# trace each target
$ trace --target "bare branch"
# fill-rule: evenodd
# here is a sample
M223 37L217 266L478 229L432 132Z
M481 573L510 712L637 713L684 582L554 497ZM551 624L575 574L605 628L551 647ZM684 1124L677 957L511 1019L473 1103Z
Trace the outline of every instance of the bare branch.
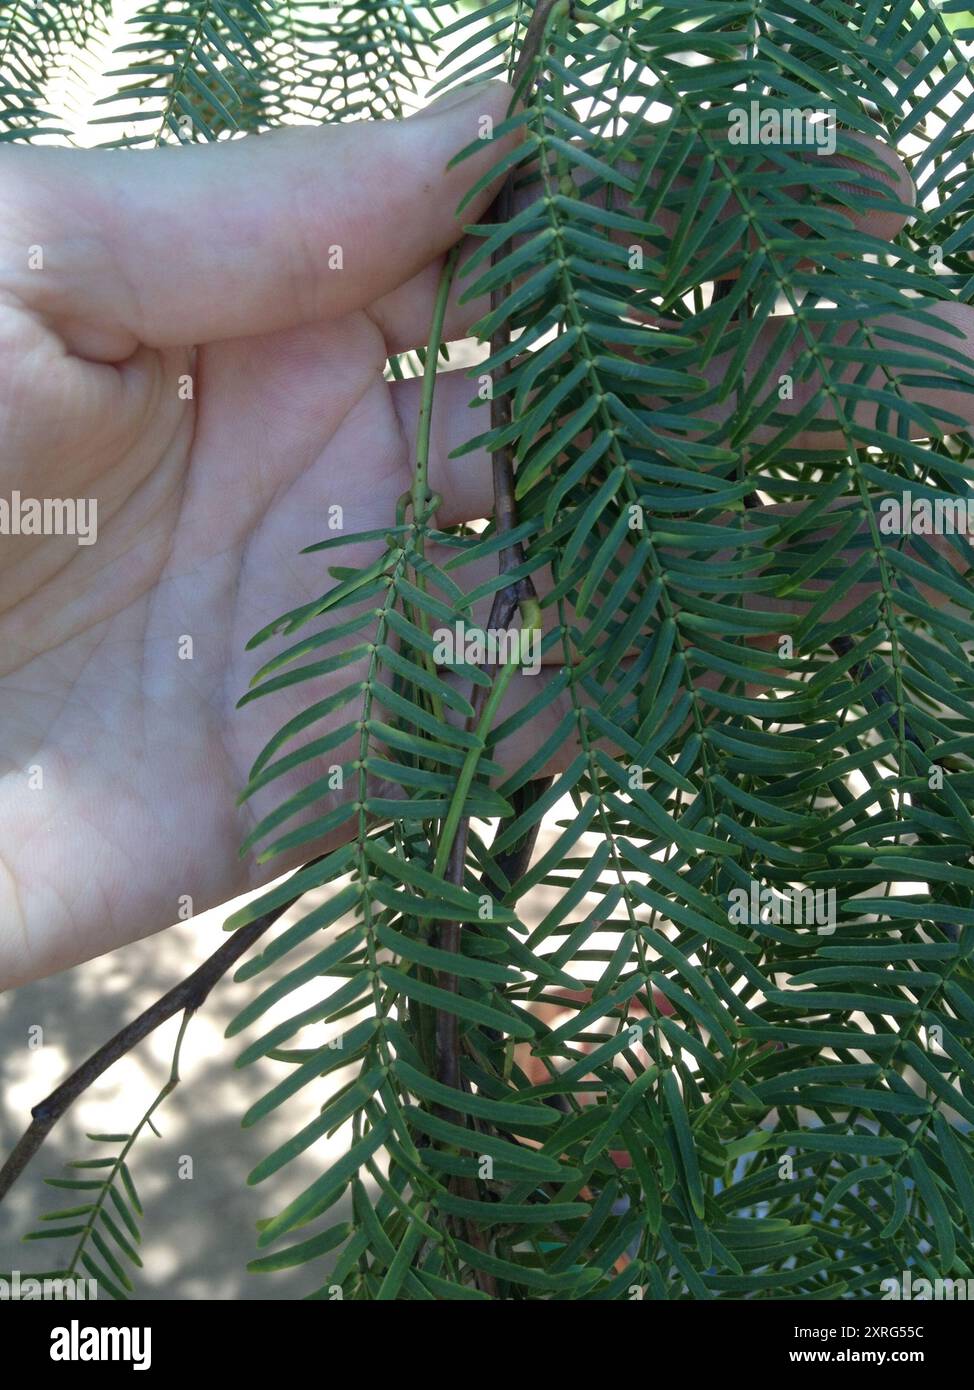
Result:
M0 1170L0 1202L38 1150L56 1123L79 1096L102 1074L152 1032L181 1011L192 1012L200 1007L214 986L259 937L294 905L296 898L235 932L200 966L107 1041L31 1111L32 1121Z

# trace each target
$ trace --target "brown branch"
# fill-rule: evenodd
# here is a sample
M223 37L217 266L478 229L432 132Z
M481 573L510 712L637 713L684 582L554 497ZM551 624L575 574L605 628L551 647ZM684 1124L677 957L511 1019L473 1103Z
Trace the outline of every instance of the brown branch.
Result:
M495 530L501 535L511 532L516 525L516 512L513 449L505 444L492 453ZM456 1014L437 1011L435 1025L437 1079L456 1089L459 1083L459 1022ZM538 0L527 30L513 78L514 90L519 91L539 54L549 15L559 0ZM522 600L537 597L529 575L509 583L495 593L487 628L495 629L509 625ZM491 429L502 430L511 420L510 396L498 392L497 386L509 369L506 361L499 366L491 394ZM448 862L446 876L450 883L462 884L468 832L468 819L461 819ZM485 220L504 224L512 218L515 171L510 170ZM459 953L459 923L443 922L437 932L438 947L452 954ZM500 550L499 574L509 573L524 561L523 547L518 543ZM470 700L475 714L467 723L468 730L478 726L487 688L475 686ZM490 336L491 357L501 352L509 342L509 329L503 324ZM440 988L455 992L457 987L456 975L441 970L436 980ZM496 310L503 300L506 286L491 291L491 310ZM505 252L506 242L494 251L491 264L496 265Z
M437 1009L434 1026L437 1080L455 1090L460 1090L459 1056L459 1020L455 1013ZM466 853L469 821L464 817L459 823L449 857L445 877L450 883L462 883ZM440 923L437 934L437 943L440 949L455 954L459 953L460 925L455 921ZM437 977L438 987L456 994L458 987L457 975L441 970ZM451 1111L447 1117L456 1122L457 1117Z
M505 443L492 452L492 472L495 531L500 535L509 534L517 525L513 449ZM455 1013L438 1009L434 1019L436 1079L455 1090L461 1088L459 1018ZM537 0L513 75L513 86L519 95L541 50L550 13L560 0ZM505 627L512 621L521 601L537 598L531 576L522 576L499 589L495 594L487 626L494 630ZM495 368L490 410L492 431L502 430L512 421L510 396L497 390L510 368L507 359ZM449 857L445 875L448 882L462 886L470 821L465 816L460 820ZM515 171L510 170L485 220L502 224L509 222L513 214ZM460 923L453 921L440 923L437 933L438 948L456 956L460 951ZM524 562L523 546L518 542L499 551L499 574L509 573ZM474 714L467 722L468 731L478 727L486 694L486 687L475 686L470 699ZM474 1221L461 1222L470 1245L486 1251L487 1238ZM502 352L511 339L508 326L502 324L490 337L491 358ZM441 970L436 977L439 987L453 994L458 990L457 975ZM492 1297L496 1297L496 1280L484 1271L476 1271L477 1285ZM471 1198L477 1195L473 1178L457 1178L452 1185L459 1194ZM507 286L500 286L491 293L492 312L502 304ZM497 265L507 248L506 241L491 256L492 265ZM531 835L527 852L529 859L534 840ZM450 1119L463 1119L450 1112Z
M512 888L529 868L541 822L535 822L519 841L507 850L500 853L494 858L494 867ZM518 789L514 796L515 813L518 817L553 784L554 778L549 776L535 779ZM481 885L498 900L507 895L503 883L485 871L481 878Z
M192 1012L200 1007L214 986L257 939L297 901L298 897L237 930L200 966L107 1041L31 1111L32 1121L0 1170L0 1202L38 1150L56 1123L79 1096L101 1075L153 1031L180 1011Z
M513 450L508 442L495 450L492 456L495 528L499 534L509 533L516 525ZM559 0L538 0L528 26L512 79L515 92L519 94L540 53L549 17ZM497 389L510 370L509 359L505 359L496 369L491 395L491 430L496 431L505 428L512 419L510 395ZM487 218L488 222L508 223L513 215L516 169L512 169L506 177ZM518 601L536 595L532 581L527 577L516 584L517 593L500 590L495 596L489 626L503 626L499 620L506 605L513 599ZM499 573L506 573L523 561L523 547L518 544L500 552ZM510 341L509 328L502 323L490 338L491 357L503 351ZM505 296L508 287L501 284L491 292L491 312L497 311ZM508 243L504 242L491 256L492 266L496 266L506 253Z

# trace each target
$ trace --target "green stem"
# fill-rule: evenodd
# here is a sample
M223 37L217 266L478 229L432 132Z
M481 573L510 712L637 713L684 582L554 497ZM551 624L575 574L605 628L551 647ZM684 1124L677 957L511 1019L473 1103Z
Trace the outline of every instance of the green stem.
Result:
M498 669L489 694L474 732L478 740L478 746L467 751L443 826L437 850L433 873L439 878L444 874L462 814L467 795L486 742L494 717L517 665L513 659Z
M411 496L413 518L417 525L425 521L430 498L429 487L429 459L433 397L440 349L449 294L458 261L460 248L458 243L448 254L441 273L434 305L424 371L417 432L415 468ZM417 538L417 548L422 554L423 536L421 530Z
M84 1229L79 1237L74 1253L66 1272L69 1277L74 1274L87 1242L104 1205L105 1199L121 1171L127 1157L143 1129L150 1124L152 1115L179 1083L179 1057L185 1033L193 1012L188 1008L183 1014L174 1047L169 1077L131 1133L117 1157L107 1180L102 1187Z
M434 503L429 487L429 463L433 401L439 356L449 295L459 259L459 243L447 255L440 277L433 311L423 377L416 441L414 474L410 500L415 529L414 548L419 557L423 557L425 550L425 527ZM429 635L428 617L424 609L410 613L408 604L405 611L425 634ZM441 698L433 693L428 699L430 710L439 721L446 722ZM438 675L432 653L425 653L424 663L432 676ZM417 569L415 576L417 587L426 591L426 576Z

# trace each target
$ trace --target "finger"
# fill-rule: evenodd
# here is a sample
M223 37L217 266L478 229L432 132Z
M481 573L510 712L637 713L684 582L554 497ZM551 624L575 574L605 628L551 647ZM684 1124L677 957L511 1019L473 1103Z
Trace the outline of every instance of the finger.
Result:
M155 347L185 345L255 334L345 314L392 290L450 247L462 232L454 210L464 193L518 137L510 136L447 170L448 160L477 137L484 117L503 120L511 90L501 81L466 88L408 120L287 129L211 145L138 152L0 147L0 176L7 191L0 282L49 319L68 326L76 343L90 335L92 357L121 361L139 342ZM28 271L26 247L37 244L45 250L44 271ZM496 190L485 188L464 216L478 217Z
M879 168L844 154L816 156L812 151L791 152L792 156L815 161L816 171L826 167L849 171L853 178L835 183L835 196L842 199L841 208L853 229L874 238L890 240L901 230L915 201L914 184L905 166L894 150L867 136L856 133L849 137L863 146L869 160L878 160ZM439 258L412 278L372 304L369 311L384 333L390 354L425 346L443 260ZM481 244L480 237L471 237L466 241L447 307L444 337L449 342L468 336L473 326L490 310L489 295L481 295L461 305L459 300L472 281L464 277L464 264ZM514 212L519 213L540 197L538 184L522 183L515 191ZM680 214L663 208L653 212L654 223L669 237L676 230ZM717 236L720 225L742 212L738 198L729 195L723 205L708 244ZM642 218L643 214L613 190L617 197L616 210ZM591 176L581 165L572 170L575 183L581 188ZM630 244L630 234L613 230L610 238L619 244ZM595 206L605 206L604 188L587 198ZM787 188L785 193L798 202L803 197L801 188ZM651 190L660 181L658 168L650 180ZM676 183L689 187L692 180L689 175ZM736 162L729 154L727 168L732 172ZM646 245L647 256L653 249Z
M582 751L588 754L600 749L618 759L621 747L602 733L603 726L585 718L588 711L606 714L606 692L597 696L586 682L572 678L570 670L545 665L538 669L516 669L502 698L499 714L492 730L488 756L504 769L503 775L492 780L507 793L526 781L566 771ZM722 687L728 678L713 670L696 670L687 674L669 698L666 709L657 709L656 728L663 726L668 713L690 687L699 694ZM766 692L773 675L770 669L744 684L745 697L755 699ZM618 662L614 678L621 683L631 676L640 656L630 655ZM471 683L460 675L443 670L440 678L469 697ZM690 713L673 739L678 745L694 721ZM444 713L448 724L463 724L460 712L447 708ZM704 700L705 718L725 716L709 714Z
M866 134L848 131L842 133L849 142L862 148L863 159L836 150L831 156L813 147L788 150L789 163L805 163L818 177L826 170L834 170L838 176L833 183L824 185L821 197L824 204L848 219L850 230L881 240L891 241L906 224L917 197L912 177L896 151ZM755 202L745 205L732 191L723 203L714 225L715 235L721 224L746 212ZM662 207L653 209L653 219L668 237L677 231L683 212ZM741 161L729 144L721 160L722 183L740 171ZM810 201L809 189L799 184L782 184L782 198L796 205ZM694 182L699 156L689 159L685 175L674 180L675 187L689 190ZM770 159L755 170L754 175L779 173L780 165ZM809 227L800 222L792 224L797 235L809 236ZM814 262L815 243L810 241L807 265ZM650 181L650 189L655 189L659 181L658 172ZM775 206L780 213L784 204Z
M488 756L503 769L503 774L492 779L495 786L520 785L524 769L537 758L540 762L532 767L531 778L554 776L568 769L582 748L579 738L579 724L571 688L559 669L545 666L538 670L515 670L504 694L492 731ZM466 677L444 670L439 674L446 683L470 697L470 683ZM445 714L448 723L459 725L465 721L460 713L447 707ZM591 705L591 699L580 691L576 699ZM525 714L530 704L530 715Z
M832 584L836 599L822 616L821 622L831 623L850 614L882 590L883 580L877 557L873 572L855 584L836 584L834 579L812 576L801 586L805 594L819 595ZM802 561L807 555L831 546L851 509L859 511L863 504L856 499L843 498L801 531L793 542L802 546L796 560ZM923 544L937 552L959 578L963 578L970 568L971 556L968 546L949 534L924 534ZM802 616L807 612L814 600L801 594L780 598L770 594L747 594L744 598L744 608ZM859 562L872 545L869 524L864 511L858 532L853 539L859 543L839 551L832 563L850 572ZM880 532L881 540L915 562L926 563L926 556L908 535ZM748 513L749 517L787 519L803 511L802 503L769 504ZM919 581L914 581L921 597L934 608L944 608L950 601L949 594ZM780 639L777 635L769 634L764 638L751 639L754 645L763 645L768 651L776 647ZM878 499L874 499L873 508L878 510Z
M862 329L858 323L807 323L808 338L793 331L793 318L774 317L761 327L747 357L743 385L760 370L766 383L761 399L772 399L778 423L761 423L750 432L749 441L761 445L775 440L791 448L823 450L849 447L851 442L868 438L879 427L892 437L905 427L911 439L950 435L974 425L974 307L956 302L918 300L914 314L878 315L865 324L874 344L880 348L877 364L863 380L863 363L854 355L837 369L830 360L830 348L844 349ZM439 516L442 524L454 524L488 516L493 509L488 455L478 448L451 459L453 451L489 428L489 411L479 396L476 372L457 370L438 374L433 407L430 464L431 486L445 498ZM701 403L694 399L682 409L696 420L723 426L737 407L734 396L717 396L728 378L734 351L717 353L702 371L711 389ZM415 438L421 389L419 378L392 384L392 395L407 438ZM918 354L917 338L927 341L927 370L899 373L892 355L899 350ZM793 431L787 421L798 419L819 396L813 420ZM806 370L809 358L826 365L832 390L826 391L821 369ZM647 398L649 408L672 408L663 398ZM923 406L925 417L909 411L914 406Z
M901 431L912 439L948 436L974 424L974 307L959 302L915 300L916 310L906 314L875 315L860 322L806 322L802 332L794 332L794 317L771 318L759 330L747 357L742 383L744 387L760 372L766 385L756 406L773 399L775 413L783 423L763 423L749 432L750 443L765 444L774 441L790 448L822 450L847 449L854 443L874 443L877 428L893 438ZM737 408L734 396L723 394L734 354L730 351L715 355L702 372L715 393L719 389L724 397L702 404L692 400L686 410L696 419L723 425ZM830 348L844 349L865 329L872 340L874 367L866 371L864 360L870 346L867 342L837 369L830 360ZM786 421L797 418L818 398L814 422L791 432ZM899 369L894 354L907 352L924 358L924 368ZM818 366L808 372L808 360L828 363L829 390ZM900 407L923 406L926 419ZM666 408L666 402L648 399L650 408ZM917 347L917 339L925 340L927 351Z
M520 617L514 616L511 627L495 635L493 648L481 652L481 635L492 631L489 626L495 590L499 577L497 553L492 553L456 564L463 557L458 548L442 544L427 545L427 558L442 568L448 567L452 579L468 594L483 587L485 594L474 600L460 635L442 626L432 632L447 636L450 649L456 650L456 660L480 665L503 661L506 653L521 650L514 645L515 634L520 631ZM550 599L555 586L550 564L538 564L530 573L541 607L541 637L529 640L522 650L520 670L533 675L538 667L561 667L570 656L577 638L569 635L585 630L569 597L556 604ZM623 544L604 572L607 589L631 560L631 549ZM545 640L559 628L567 639ZM595 611L590 611L588 621L595 617Z
M494 506L489 455L480 447L453 459L449 453L488 427L489 413L476 393L477 379L463 370L437 374L431 433L430 475L433 488L444 498L436 518L441 525L467 523L489 515ZM905 401L922 403L938 418L943 434L959 428L942 418L948 411L974 423L974 395L968 391L912 385L912 377L900 389ZM968 306L950 303L928 306L945 327L924 329L932 343L974 356L974 311ZM816 421L825 428L803 430L788 439L810 448L841 447L846 435L830 397L826 397ZM407 437L415 436L422 382L417 379L393 384L393 396ZM773 361L781 355L780 371L793 370L798 349L793 343L783 354L777 341L787 320L771 321L752 357ZM491 581L496 574L496 558L488 557L452 568L453 577L467 592ZM852 432L876 426L877 403L857 395L849 404L848 416ZM802 612L809 602L763 595L749 595L746 606L792 614ZM836 620L868 597L869 587L861 584L841 597L824 618ZM814 378L795 386L795 400L778 402L782 413L793 414L810 399L821 382ZM918 330L918 326L900 315L876 320L877 335ZM541 566L532 576L542 604L554 586L549 567ZM561 643L550 643L539 656L542 666L558 666L566 659ZM959 573L965 568L964 555L935 537L932 541ZM488 596L473 607L471 625L482 627L488 622L491 600ZM438 545L430 551L431 558L441 567L457 559L457 550ZM541 610L545 634L558 624L558 613L549 605ZM718 420L726 413L726 406L715 406L697 413ZM923 597L941 607L944 595L922 587ZM788 515L789 505L764 508L758 515ZM888 385L883 369L877 368L873 384L877 390ZM776 643L753 636L747 645L771 649ZM708 374L715 383L724 375L720 359ZM624 547L617 557L613 575L629 560ZM832 524L823 517L820 540L827 542ZM566 600L564 612L568 624L575 623L574 607ZM753 436L759 440L773 436L771 427L763 427ZM960 340L947 331L950 325L965 332ZM917 438L922 428L914 420L910 432ZM852 330L848 328L835 336L842 342ZM855 374L851 366L841 373L846 380ZM807 587L813 591L821 586L814 580ZM772 371L770 379L777 382L778 371ZM895 433L895 425L887 424L887 432ZM851 565L859 552L848 556ZM824 325L812 325L819 334Z
M465 368L438 372L436 379L430 432L429 477L431 490L444 498L436 517L440 525L453 525L487 517L493 509L490 456L483 448L475 448L457 458L450 458L451 453L490 428L489 402L479 397L476 372L469 374ZM390 383L391 394L405 437L411 441L416 439L422 390L421 377Z
M861 325L847 322L836 326L819 321L807 324L810 342L794 331L792 317L771 318L759 331L747 359L743 385L760 369L768 383L762 397L773 397L775 412L782 423L756 425L749 440L760 445L776 439L791 448L822 450L840 448L876 429L881 409L887 413L882 430L893 437L901 426L898 403L926 408L928 422L911 414L907 421L910 439L954 434L974 424L974 307L957 302L917 300L916 314L879 315L867 322L868 331L879 350L879 363L863 381L861 360L848 360L838 371L830 361L830 345L843 350L860 330ZM467 522L490 515L493 509L489 457L480 447L451 459L452 452L490 427L488 402L477 394L483 388L475 370L458 369L438 373L432 414L430 472L432 488L445 499L438 516L442 525ZM391 384L392 395L407 439L415 438L422 384L417 378ZM690 402L683 413L723 426L736 408L736 398L712 399L707 403ZM898 374L888 355L900 350L916 355L918 337L928 342L928 371ZM717 353L702 372L714 394L725 384L734 352ZM799 417L818 394L822 398L813 423L790 433L787 421ZM827 365L830 383L840 383L837 392L825 391L821 370L805 371L804 364L810 354ZM671 409L671 403L649 397L650 408ZM787 378L790 390L782 394L781 383Z

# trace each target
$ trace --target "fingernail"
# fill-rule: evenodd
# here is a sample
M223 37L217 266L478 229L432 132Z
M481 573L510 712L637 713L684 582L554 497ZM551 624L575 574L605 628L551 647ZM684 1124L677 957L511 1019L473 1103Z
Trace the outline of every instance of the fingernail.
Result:
M467 103L482 96L488 89L503 85L492 79L490 80L480 80L462 85L444 94L422 109L414 113L411 118L420 118L430 115L439 115L447 110Z

